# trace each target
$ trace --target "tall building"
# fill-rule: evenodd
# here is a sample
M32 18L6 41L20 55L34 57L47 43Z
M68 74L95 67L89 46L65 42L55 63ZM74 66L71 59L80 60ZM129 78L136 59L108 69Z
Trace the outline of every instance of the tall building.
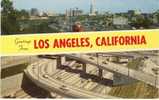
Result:
M83 14L83 11L78 8L72 8L74 9L66 10L66 16L79 16Z
M90 9L90 14L89 15L91 16L96 15L95 4L95 0L91 0Z
M140 15L141 13L141 11L139 10L128 10L128 16L131 17L135 15Z
M33 16L39 16L39 12L37 8L32 8L30 12L30 15Z

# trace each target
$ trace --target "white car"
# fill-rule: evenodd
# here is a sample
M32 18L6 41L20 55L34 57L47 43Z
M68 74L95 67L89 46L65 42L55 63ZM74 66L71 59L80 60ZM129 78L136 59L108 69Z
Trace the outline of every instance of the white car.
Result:
M43 76L44 78L48 78L50 77L46 74L44 74Z

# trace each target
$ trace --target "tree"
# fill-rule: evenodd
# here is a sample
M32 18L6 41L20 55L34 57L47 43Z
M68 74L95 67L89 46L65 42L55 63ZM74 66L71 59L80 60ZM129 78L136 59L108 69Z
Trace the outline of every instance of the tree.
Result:
M26 10L22 9L22 10L18 12L18 19L29 18L29 14Z
M10 0L2 0L1 4L2 10L2 14L7 14L8 15L9 14L14 10L12 5L13 5L12 1L11 3Z
M13 3L9 0L2 0L1 5L2 9L2 11L1 15L2 13L1 20L2 18L1 23L1 32L3 35L6 34L4 35L9 34L14 34L19 31L20 28L18 23L17 20L17 16L18 12L13 8Z
M152 23L152 19L148 17L144 17L143 15L136 15L133 20L132 19L130 25L135 27L138 28L142 27L145 28L149 28Z
M159 10L158 10L153 14L156 16L158 22L159 24Z

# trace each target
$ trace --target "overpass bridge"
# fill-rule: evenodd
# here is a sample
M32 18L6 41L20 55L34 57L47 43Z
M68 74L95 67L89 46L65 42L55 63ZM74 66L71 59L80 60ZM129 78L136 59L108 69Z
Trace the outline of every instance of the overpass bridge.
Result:
M87 80L84 82L81 81L78 74L73 74L65 71L57 68L61 66L75 67L77 62L78 62L83 65L82 68L82 72L85 73L86 73L88 66L85 64L89 64L93 65L97 69L99 69L96 74L98 73L99 78L102 78L104 75L103 70L109 72L113 73L113 75L119 74L126 77L131 80L137 80L142 81L157 88L159 88L159 81L156 76L140 71L134 70L121 65L110 62L103 63L103 59L87 55L73 54L65 54L57 56L56 63L56 65L49 62L53 62L53 60L40 60L37 62L35 62L28 66L28 67L25 71L26 75L36 84L40 87L41 87L51 92L55 92L61 95L78 98L118 98L107 94L94 93L91 89L95 88L96 86L97 88L96 91L99 91L106 86L103 86L97 87L97 84L92 82L88 83L86 88L84 89L80 88L82 87L87 85L84 85L86 84L88 80ZM72 61L67 61L66 57L67 58L68 58ZM52 68L55 67L55 69L49 69ZM76 84L76 80L77 78L77 82Z
M25 71L26 75L36 84L40 87L51 92L54 92L61 95L65 97L80 98L116 98L118 97L114 97L107 94L103 94L95 92L88 90L88 85L92 84L91 86L94 88L98 88L98 91L101 91L104 86L97 87L97 83L85 81L81 83L81 79L80 79L78 74L75 74L69 73L63 70L62 71L57 69L58 70L54 70L54 72L50 73L50 68L55 67L53 66L52 65L52 61L46 60L47 59L43 60L39 60L38 62L33 63L30 65L28 67ZM73 66L75 61L71 61L71 62L66 65L70 66ZM87 88L81 88L81 85L87 86ZM69 80L69 82L66 83L66 80ZM59 76L63 77L62 80ZM70 84L74 84L77 86L72 85ZM78 81L77 83L75 82ZM88 84L85 84L86 83Z
M83 62L84 64L91 64L98 67L99 69L99 76L102 76L102 70L105 70L113 73L117 73L131 78L137 80L144 82L147 84L151 85L155 87L159 88L159 80L157 76L142 72L143 71L139 71L132 69L129 68L121 65L109 62L105 63L103 63L103 59L98 58L98 60L96 57L92 57L88 55L82 55L78 54L72 55L67 54L63 55L63 56L79 61ZM84 68L86 67L82 68L86 70L86 68ZM83 65L85 66L86 66L87 65Z

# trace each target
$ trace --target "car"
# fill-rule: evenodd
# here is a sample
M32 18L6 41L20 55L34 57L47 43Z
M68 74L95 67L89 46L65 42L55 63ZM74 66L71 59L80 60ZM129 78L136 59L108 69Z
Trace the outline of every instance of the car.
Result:
M79 64L75 66L77 67L75 68L78 68L83 67L81 66L83 65Z
M58 80L60 80L63 79L57 76L56 79Z
M144 56L144 59L148 59L149 57L148 56Z
M107 62L105 61L101 62L104 64L107 64Z
M94 58L92 57L90 57L88 58L94 60Z
M64 91L68 91L69 90L68 87L67 87L64 85L63 85L59 88Z
M46 74L44 74L43 76L44 78L48 78L50 77Z

